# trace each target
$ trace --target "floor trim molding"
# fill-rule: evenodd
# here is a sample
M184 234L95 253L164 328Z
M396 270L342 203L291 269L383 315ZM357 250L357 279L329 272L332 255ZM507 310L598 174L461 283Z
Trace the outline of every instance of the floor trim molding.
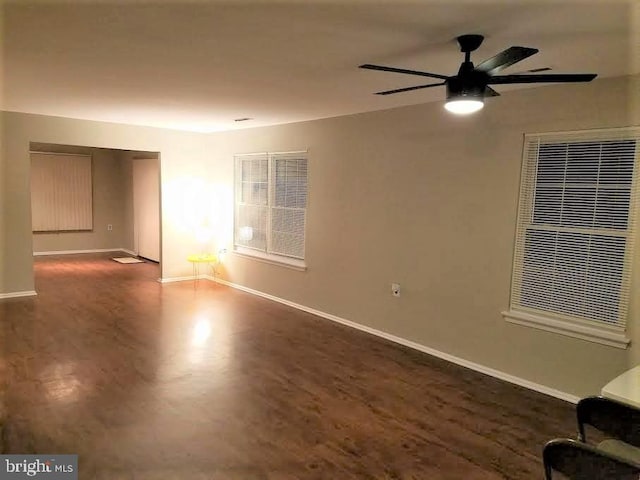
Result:
M129 250L122 248L109 248L107 249L97 249L75 250L47 251L33 252L33 256L61 255L74 254L99 253L112 252L122 252L127 253L131 255L136 255L135 253Z
M0 299L16 298L23 297L37 296L37 292L32 290L30 291L20 291L16 292L0 293Z
M163 284L168 283L172 283L186 281L190 281L203 279L212 280L212 277L202 274L198 276L192 276L172 277L158 278L158 282Z
M450 362L513 384L575 404L579 401L580 397L500 371L426 346L398 336L376 329L318 310L302 305L253 289L218 278L207 275L207 279L221 284L283 304L350 327L388 340Z

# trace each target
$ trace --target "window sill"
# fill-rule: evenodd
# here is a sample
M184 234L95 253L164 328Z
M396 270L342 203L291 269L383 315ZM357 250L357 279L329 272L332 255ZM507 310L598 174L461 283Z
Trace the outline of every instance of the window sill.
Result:
M630 339L626 337L625 333L618 328L605 326L594 326L586 323L561 319L559 318L547 317L523 311L511 310L501 313L507 322L561 334L567 336L622 349L626 349L630 343Z
M237 256L251 259L270 264L284 267L299 271L307 271L307 266L303 260L296 259L283 256L275 255L240 247L237 247L232 253Z

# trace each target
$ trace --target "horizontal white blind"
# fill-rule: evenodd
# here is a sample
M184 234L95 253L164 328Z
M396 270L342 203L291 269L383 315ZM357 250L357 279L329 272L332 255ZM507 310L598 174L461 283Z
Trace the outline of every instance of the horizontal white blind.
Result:
M635 233L634 210L636 192L634 174L637 161L639 132L635 128L546 135L527 135L525 143L512 287L511 308L608 325L622 329L626 321L629 292L631 256Z
M236 156L236 189L235 244L267 252L268 186L268 155L256 155Z
M305 152L290 152L288 153L274 153L239 155L235 157L236 180L235 189L235 214L234 241L235 245L262 251L266 253L300 259L305 259L305 233L307 198L307 160Z
M32 230L38 232L92 230L93 226L92 205L92 185L91 156L75 155L31 153L31 192L32 214Z
M301 155L289 154L274 154L272 158L273 194L271 216L271 236L272 240L271 251L277 254L304 259L306 207L307 201L307 158Z

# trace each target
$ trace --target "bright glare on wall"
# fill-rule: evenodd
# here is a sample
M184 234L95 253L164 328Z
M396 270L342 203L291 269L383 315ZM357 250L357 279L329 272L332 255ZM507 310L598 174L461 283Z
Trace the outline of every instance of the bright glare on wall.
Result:
M221 249L229 248L232 242L233 228L233 188L225 184L205 181L204 177L184 176L167 181L163 188L163 206L165 225L187 237L191 238L193 243L189 248L193 251L204 252L214 252Z

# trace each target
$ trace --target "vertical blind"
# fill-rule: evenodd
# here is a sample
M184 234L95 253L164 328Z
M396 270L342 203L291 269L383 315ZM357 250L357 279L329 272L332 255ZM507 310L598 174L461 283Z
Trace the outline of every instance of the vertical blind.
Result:
M31 153L31 186L32 230L35 232L93 230L92 204L92 182L91 157L86 155L51 154L43 153Z
M305 232L307 197L307 160L305 152L236 155L236 190L235 245L241 246L273 254L300 259L304 259L305 251Z
M525 141L511 299L511 309L528 310L561 318L575 319L624 328L626 320L629 295L630 271L635 229L634 209L636 194L634 174L637 161L639 132L635 129L617 129L613 130L541 135L526 135Z

